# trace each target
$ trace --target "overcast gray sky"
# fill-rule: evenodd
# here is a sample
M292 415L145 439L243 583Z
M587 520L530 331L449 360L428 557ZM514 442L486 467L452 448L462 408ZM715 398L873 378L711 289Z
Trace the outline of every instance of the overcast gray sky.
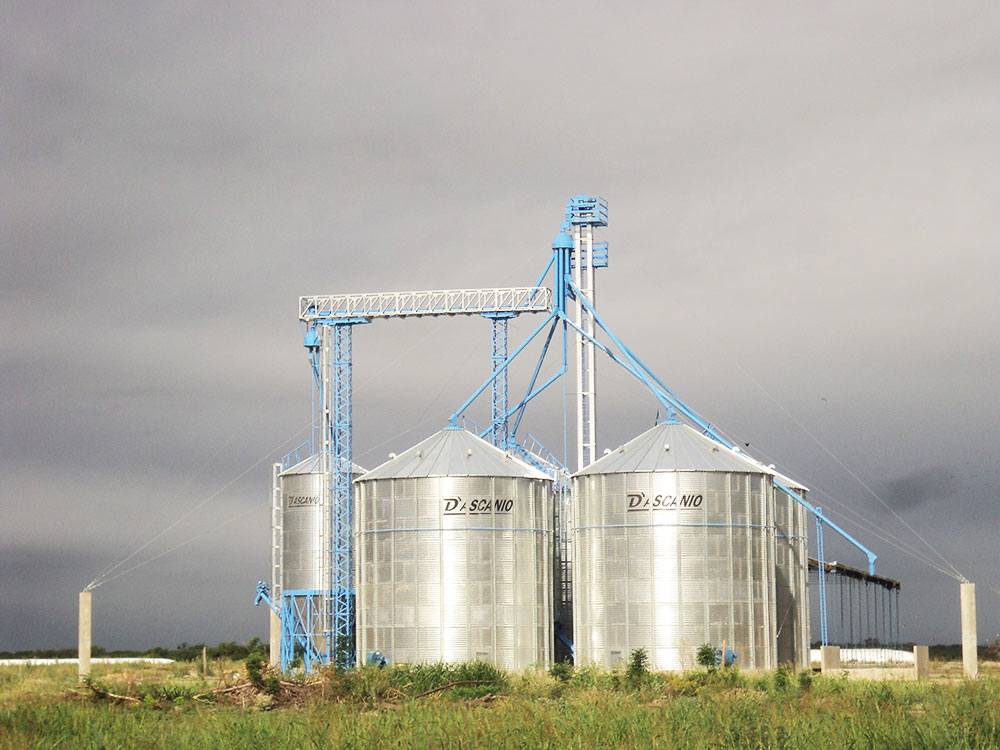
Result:
M300 294L533 284L546 259L569 195L600 194L610 202L611 264L597 277L599 308L620 334L683 398L756 454L812 487L813 498L880 554L879 573L903 580L903 638L924 642L959 641L958 584L873 536L871 522L931 554L850 475L853 471L978 587L981 640L1000 632L996 445L1000 444L998 302L1000 166L1000 7L976 2L711 3L332 3L14 2L0 9L0 141L3 169L0 197L0 650L74 645L77 592L132 540L139 546L215 492L227 488L132 561L191 543L95 590L94 642L110 648L263 637L267 613L252 607L255 581L268 577L268 464L307 435L311 386L295 307ZM370 467L437 430L489 371L489 338L486 320L381 321L355 330L355 456ZM606 362L599 363L598 447L615 447L653 424L656 403ZM530 412L527 427L561 453L559 397ZM828 536L828 556L862 567L865 559ZM515 338L533 322L512 325Z

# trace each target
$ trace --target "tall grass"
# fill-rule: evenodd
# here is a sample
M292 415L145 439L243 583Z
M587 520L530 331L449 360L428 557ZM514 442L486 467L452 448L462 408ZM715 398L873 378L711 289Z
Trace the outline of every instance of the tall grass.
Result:
M436 665L326 673L322 696L301 707L267 711L219 705L204 705L184 699L125 705L65 698L58 674L47 692L15 691L11 680L0 671L0 748L261 748L559 748L806 748L872 747L881 748L1000 748L1000 678L990 677L971 683L866 682L791 673L744 674L736 670L679 674L647 673L637 678L624 673L581 669L554 676L543 671L506 674L488 665ZM143 681L147 695L170 693L169 681L157 689ZM476 683L434 692L429 691L459 682Z

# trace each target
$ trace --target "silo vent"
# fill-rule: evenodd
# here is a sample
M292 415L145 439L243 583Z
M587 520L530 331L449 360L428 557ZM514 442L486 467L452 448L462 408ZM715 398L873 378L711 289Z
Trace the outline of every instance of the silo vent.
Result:
M664 445L664 449L665 451L669 451L670 450L670 446L669 443L665 443Z
M396 458L396 454L394 452L390 452L387 457L391 460L392 460Z
M472 455L472 449L470 448L466 450L466 457L471 457Z

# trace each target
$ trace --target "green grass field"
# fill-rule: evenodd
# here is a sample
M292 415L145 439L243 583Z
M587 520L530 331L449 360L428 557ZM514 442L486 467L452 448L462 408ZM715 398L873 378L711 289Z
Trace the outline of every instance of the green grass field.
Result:
M1000 748L1000 675L988 669L978 681L944 678L919 683L907 680L868 681L785 672L746 674L734 670L680 674L577 671L506 674L486 665L436 666L329 672L313 679L278 680L276 675L254 675L255 688L241 662L217 662L204 678L192 663L131 667L95 665L92 687L78 686L74 666L0 667L0 748L554 748L724 748L745 747L844 748Z

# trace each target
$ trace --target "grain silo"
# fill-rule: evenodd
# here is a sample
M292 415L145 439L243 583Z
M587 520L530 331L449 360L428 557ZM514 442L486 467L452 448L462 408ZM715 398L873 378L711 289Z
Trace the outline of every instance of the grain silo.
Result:
M281 513L274 525L280 530L279 555L275 561L281 579L274 581L274 591L322 591L331 586L323 581L324 571L330 567L324 560L330 553L330 511L324 499L324 475L321 468L321 455L315 454L277 474L280 503L276 506ZM352 477L361 476L367 470L352 463ZM331 480L327 479L327 492Z
M626 659L634 649L644 648L654 669L675 670L695 667L697 648L704 643L732 648L744 668L773 668L776 664L775 629L775 545L773 480L768 470L682 424L668 421L655 427L576 473L572 481L575 507L572 529L574 550L573 603L576 664L612 667Z
M351 590L350 576L345 576L346 580L337 580L331 561L334 532L330 496L331 476L324 473L322 455L315 454L282 470L280 463L273 466L272 487L272 594L279 607L284 609L283 623L273 619L271 635L272 659L277 664L280 649L284 648L283 664L287 666L294 654L293 638L298 641L298 648L307 642L317 654L332 654L336 648L332 635L334 626L330 611L330 592ZM366 469L352 463L352 477L360 476Z
M541 472L462 429L447 427L355 481L354 553L357 600L357 649L359 662L375 650L397 663L487 661L511 670L551 661L553 633L552 600L552 480Z

